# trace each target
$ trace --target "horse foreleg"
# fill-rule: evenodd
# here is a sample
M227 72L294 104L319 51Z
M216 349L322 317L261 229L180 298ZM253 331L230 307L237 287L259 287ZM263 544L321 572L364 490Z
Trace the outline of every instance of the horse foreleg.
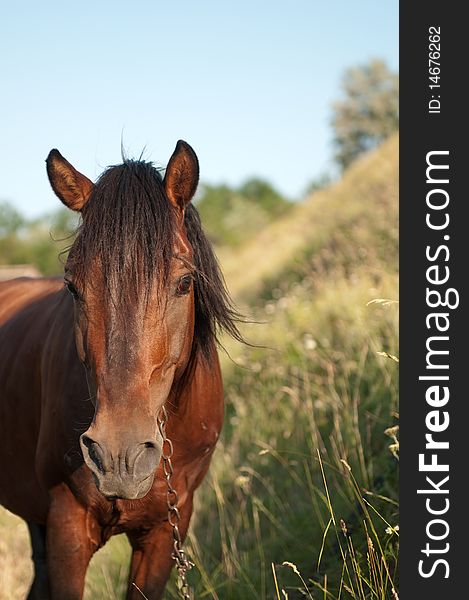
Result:
M159 600L162 596L167 581L170 575L174 562L172 556L174 540L172 526L166 521L150 530L143 532L131 532L127 534L133 550L129 580L129 586L126 600L142 600L142 592L147 600ZM180 520L178 526L182 541L184 540L187 532L192 511L192 498L188 498L180 510Z
M47 558L51 596L52 600L81 600L83 593L86 572L90 559L98 547L97 540L91 539L91 534L97 533L98 525L83 506L79 503L65 484L61 484L54 489L51 495L51 503L48 515L47 526Z
M28 522L28 527L30 536L32 551L32 558L34 565L34 578L28 595L26 600L50 600L50 593L47 569L46 552L46 526L35 523Z

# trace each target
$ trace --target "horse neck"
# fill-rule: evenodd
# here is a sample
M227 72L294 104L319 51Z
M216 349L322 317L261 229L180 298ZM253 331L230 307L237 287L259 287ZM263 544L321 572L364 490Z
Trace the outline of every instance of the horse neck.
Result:
M175 411L182 415L188 412L189 408L194 408L198 405L205 404L205 397L214 399L217 403L220 397L223 404L222 382L221 371L216 345L214 340L212 340L209 347L205 349L205 352L195 344L194 345L189 362L184 372L173 385L169 400L171 405Z

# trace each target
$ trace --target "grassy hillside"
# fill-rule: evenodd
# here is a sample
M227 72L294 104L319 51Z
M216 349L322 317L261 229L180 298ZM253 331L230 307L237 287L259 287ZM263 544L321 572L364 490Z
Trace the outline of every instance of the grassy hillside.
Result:
M244 335L258 347L243 346L223 340L232 359L223 356L226 397L225 428L209 474L200 491L188 543L189 552L197 567L189 576L199 598L237 600L285 598L397 599L396 576L398 546L397 423L397 278L397 140L396 136L375 152L359 160L334 187L319 192L264 229L257 237L233 253L219 252L227 282L237 302L257 324L243 326ZM25 530L15 518L0 512L0 590L0 598L16 598L28 572ZM87 598L121 598L125 584L127 545L123 537L115 539L94 557L87 581ZM167 598L176 598L175 581L170 582Z
M395 259L397 251L397 208L398 166L397 162L398 140L396 135L377 151L362 158L348 170L340 181L332 186L316 193L308 200L300 204L286 216L263 230L235 254L220 248L219 254L230 289L235 298L255 300L265 285L266 279L281 281L290 269L307 273L303 267L305 258L319 253L324 260L327 254L334 256L333 264L348 266L355 257L355 263L372 266L376 254L380 260L386 259L382 252L393 252L389 259ZM323 265L326 269L331 266L330 256Z

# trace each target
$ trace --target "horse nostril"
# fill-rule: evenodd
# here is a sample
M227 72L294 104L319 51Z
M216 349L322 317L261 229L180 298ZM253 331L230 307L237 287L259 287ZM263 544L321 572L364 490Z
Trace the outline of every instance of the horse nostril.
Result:
M128 471L137 477L145 477L155 471L161 456L161 446L156 442L148 440L148 441L140 443L128 449L126 456L126 466Z
M91 459L96 465L101 472L104 472L104 467L102 461L102 454L98 445L96 444L92 444L88 451Z
M81 437L81 441L84 446L89 449L92 444L95 443L90 437L84 434Z
M81 437L81 441L84 447L87 449L88 455L91 460L102 474L105 470L104 459L104 454L103 450L100 445L87 435L83 434Z

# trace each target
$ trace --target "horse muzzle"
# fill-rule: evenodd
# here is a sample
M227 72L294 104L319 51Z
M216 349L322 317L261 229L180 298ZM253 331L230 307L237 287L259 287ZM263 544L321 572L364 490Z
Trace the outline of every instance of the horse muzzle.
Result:
M89 434L90 430L80 437L80 444L85 462L93 473L98 490L106 497L110 499L136 499L144 497L152 486L156 471L160 461L162 452L162 439L159 434L155 441L134 442L126 443L120 442L119 446L113 447L102 440L94 439Z

